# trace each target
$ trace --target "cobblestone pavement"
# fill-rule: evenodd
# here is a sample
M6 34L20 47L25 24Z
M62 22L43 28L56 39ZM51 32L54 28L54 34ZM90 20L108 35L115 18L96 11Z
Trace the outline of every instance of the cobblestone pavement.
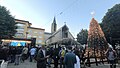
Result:
M18 64L20 65L14 65L14 63L9 63L7 68L36 68L36 63L34 62L30 62L27 60L23 63ZM102 65L104 64L102 64L97 66L94 64L92 64L91 67L85 67L88 68L109 68L109 65L107 64ZM116 68L120 68L120 64L119 66L118 64ZM52 67L50 68L53 68L53 64Z

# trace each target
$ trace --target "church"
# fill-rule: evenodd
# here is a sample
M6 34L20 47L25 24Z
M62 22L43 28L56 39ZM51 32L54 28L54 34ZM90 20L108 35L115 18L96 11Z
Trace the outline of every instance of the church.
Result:
M56 18L54 17L54 19L52 25L51 25L51 33L45 32L44 35L45 35L45 43L46 45L56 45L57 44L57 45L60 44L60 45L63 45L63 43L65 43L65 41L67 41L67 43L73 44L71 43L71 39L73 41L74 39L73 35L70 33L68 26L65 24L62 27L57 30ZM64 45L65 45L65 44Z

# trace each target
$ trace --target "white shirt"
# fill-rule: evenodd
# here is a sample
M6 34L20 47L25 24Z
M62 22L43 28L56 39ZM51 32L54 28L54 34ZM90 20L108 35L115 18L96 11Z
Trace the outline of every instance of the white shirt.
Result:
M77 62L74 66L74 68L80 68L80 60L78 56L76 54L76 58Z
M35 55L36 49L34 48L33 47L30 51L30 55Z

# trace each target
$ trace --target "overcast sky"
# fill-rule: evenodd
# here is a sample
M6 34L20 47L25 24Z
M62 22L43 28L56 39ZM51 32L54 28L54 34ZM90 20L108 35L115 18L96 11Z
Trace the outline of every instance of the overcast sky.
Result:
M64 25L64 23L65 21L68 26L70 31L76 38L77 33L83 28L84 29L89 29L89 25L92 17L91 12L95 11L95 16L94 14L95 19L99 22L101 22L103 17L107 11L109 9L116 4L120 3L120 0L0 0L0 5L5 6L17 20L18 19L29 21L33 25L31 26L45 29L46 32L50 32L51 30L51 24L55 15L57 23L57 29L58 29Z

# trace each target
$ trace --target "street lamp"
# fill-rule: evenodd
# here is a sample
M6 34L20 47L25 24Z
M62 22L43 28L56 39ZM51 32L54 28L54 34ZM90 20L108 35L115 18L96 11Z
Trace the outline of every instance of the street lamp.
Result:
M26 32L26 38L27 40L27 36L28 32Z

